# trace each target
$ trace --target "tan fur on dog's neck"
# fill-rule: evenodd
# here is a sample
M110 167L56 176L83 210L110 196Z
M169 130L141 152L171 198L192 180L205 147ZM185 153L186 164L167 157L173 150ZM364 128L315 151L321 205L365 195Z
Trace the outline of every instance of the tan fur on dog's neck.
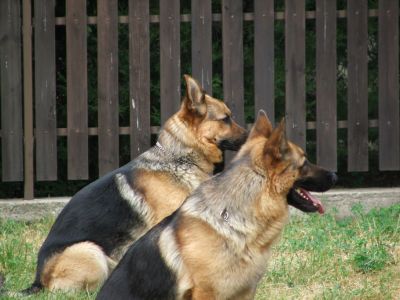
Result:
M165 127L160 133L158 140L165 151L169 151L177 156L189 156L197 166L207 174L212 174L214 168L214 164L220 162L222 159L222 151L216 147L208 145L208 148L213 148L208 151L202 148L203 146L199 145L201 142L196 136L191 127L187 126L178 113L177 113L166 122Z
M259 246L268 246L279 234L286 222L288 214L288 206L283 196L276 191L274 186L269 179L269 175L258 166L254 158L259 156L259 153L263 151L263 146L266 141L261 139L255 143L251 143L250 159L247 157L237 159L234 163L217 181L218 189L214 188L215 182L205 183L182 207L183 214L198 218L210 223L215 230L221 235L241 245L239 248L244 247L243 243L238 241L242 241L244 235L247 246L255 243ZM266 229L276 228L276 233L264 236ZM225 221L220 214L225 210L229 215L229 220ZM205 199L201 195L208 195ZM201 194L197 198L196 193Z

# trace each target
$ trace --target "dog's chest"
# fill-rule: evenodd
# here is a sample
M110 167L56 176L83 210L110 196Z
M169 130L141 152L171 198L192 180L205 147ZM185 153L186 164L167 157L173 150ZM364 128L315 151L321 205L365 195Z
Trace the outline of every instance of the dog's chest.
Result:
M250 289L256 286L261 279L265 271L269 255L269 251L263 253L253 254L241 254L242 258L238 260L234 257L232 257L232 263L225 268L221 268L218 278L215 279L218 283L217 291L218 289L221 298L229 298L233 297L242 290Z

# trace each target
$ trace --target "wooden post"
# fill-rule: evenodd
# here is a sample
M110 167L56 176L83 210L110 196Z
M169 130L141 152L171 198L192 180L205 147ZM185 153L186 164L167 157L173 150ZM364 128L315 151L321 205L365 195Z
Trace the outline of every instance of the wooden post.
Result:
M55 43L55 0L34 0L34 58L35 64L34 75L35 118L34 116L35 124L35 181L42 181L57 180L57 126L56 103L56 60L55 56L56 52Z
M197 80L198 80L202 87L208 94L212 95L212 5L211 0L192 0L191 4L192 28L192 76Z
M67 118L68 142L67 146L68 154L68 179L74 180L79 179L89 179L88 138L88 106L87 83L87 26L86 1L82 0L68 0L66 3L66 35L67 57Z
M261 108L265 110L272 124L275 124L274 88L274 28L274 0L255 0L254 3L254 94L255 100L254 102L255 112L256 117L258 112Z
M349 0L347 3L347 30L348 32L347 37L348 81L348 171L368 171L368 75L368 12L367 1L361 0Z
M225 102L231 109L233 117L240 125L245 126L244 105L244 77L243 54L243 3L239 0L222 0L222 32L223 54L223 98ZM230 151L225 151L225 166L234 157L235 153Z
M130 76L129 80L130 84L130 110L131 146L131 157L132 159L148 149L151 145L150 98L150 53L149 4L149 0L131 0L129 3L129 29L130 33L129 46ZM177 97L176 101L179 101L179 97ZM179 76L176 81L179 82Z
M1 144L2 166L1 164L2 181L23 181L23 161L24 157L23 148L23 126L22 79L22 65L21 24L21 2L13 0L1 0L0 5L0 71L1 85L0 89L1 95Z
M399 170L400 166L400 156L399 101L399 7L399 3L395 0L381 0L379 3L379 42L378 46L379 80L379 157L379 170Z
M286 119L286 126L288 138L305 150L306 145L306 116L305 93L305 0L285 0L285 71Z
M101 176L119 167L119 119L118 110L119 106L118 89L118 1L114 0L97 0L98 16L97 24L98 66L98 150L99 156L98 160L99 174Z
M172 0L168 1L162 0L160 3L160 81L160 89L161 123L162 124L170 117L177 112L180 106L181 99L180 50L180 0Z
M317 148L317 163L326 168L337 171L337 127L336 72L337 65L336 60L336 1L332 0L318 0L316 3L316 93L317 97L316 102L317 109L316 124Z
M33 101L32 96L33 92L32 85L32 38L31 15L31 0L23 0L23 74L24 82L23 86L24 90L24 199L26 200L34 198L34 186L33 163Z

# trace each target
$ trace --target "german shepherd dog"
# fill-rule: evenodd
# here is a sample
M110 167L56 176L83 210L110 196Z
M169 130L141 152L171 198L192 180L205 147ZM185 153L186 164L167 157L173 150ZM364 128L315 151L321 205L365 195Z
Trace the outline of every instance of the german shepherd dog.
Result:
M214 164L221 162L224 149L238 150L247 138L247 131L232 120L229 108L222 102L206 94L192 77L185 75L186 93L179 111L167 120L161 131L156 145L129 163L86 186L75 195L60 213L51 229L38 254L36 277L33 284L24 293L33 293L45 288L52 290L64 290L93 289L103 282L131 244L158 223L177 209L194 189L213 174Z
M337 179L335 174L312 164L308 161L303 150L286 139L284 121L274 130L265 113L261 111L245 143L228 168L223 172L202 183L187 199L175 213L165 219L130 247L127 253L105 283L97 296L98 300L109 299L193 299L197 300L228 299L253 299L257 284L263 276L271 246L278 238L288 218L288 205L292 205L306 212L323 212L323 205L308 191L325 191L332 187Z

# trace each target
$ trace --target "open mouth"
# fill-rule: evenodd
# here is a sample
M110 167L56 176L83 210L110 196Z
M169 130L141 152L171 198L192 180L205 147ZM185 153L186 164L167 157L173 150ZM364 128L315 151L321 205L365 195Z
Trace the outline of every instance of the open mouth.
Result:
M287 196L287 198L288 204L293 206L305 212L314 212L318 211L321 214L325 213L324 212L324 208L320 200L315 197L316 196L311 195L309 191L308 191L303 188L297 188L292 188Z

